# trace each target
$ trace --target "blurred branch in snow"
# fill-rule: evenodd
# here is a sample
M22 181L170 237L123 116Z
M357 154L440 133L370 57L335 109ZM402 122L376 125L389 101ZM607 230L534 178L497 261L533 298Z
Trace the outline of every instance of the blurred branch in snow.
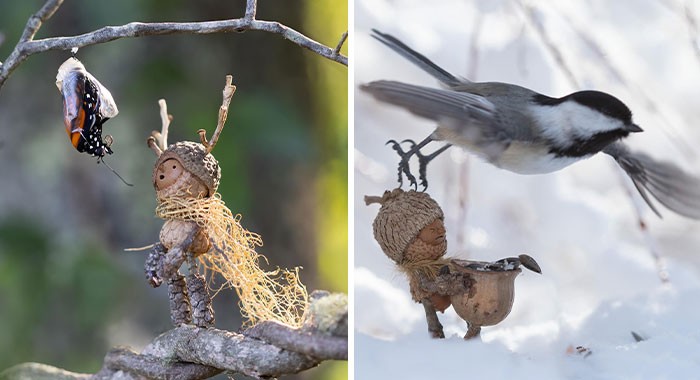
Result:
M637 196L637 191L634 187L633 183L624 175L622 170L618 170L620 181L625 188L626 193L632 202L638 221L638 225L651 254L655 262L657 270L657 275L662 283L668 283L670 280L664 259L659 253L658 249L658 245L654 237L651 233L643 216L645 207L649 207L645 203L640 201L640 197Z
M554 59L557 64L563 72L572 86L577 89L580 88L579 82L573 72L570 66L567 62L558 46L552 41L540 19L536 8L527 4L522 1L517 1L524 14L526 21L534 28L542 42Z
M36 40L33 39L44 22L50 19L63 2L63 0L48 0L40 10L30 17L16 46L4 62L0 62L0 88L15 69L31 55L51 50L69 50L75 47L80 47L103 43L123 38L155 35L178 34L208 34L217 33L240 32L251 30L263 31L280 35L286 39L323 57L347 66L348 58L338 52L347 37L347 32L343 35L335 49L328 47L313 40L301 33L278 22L272 21L265 21L256 19L257 0L247 0L245 14L243 18L201 22L173 22L151 23L132 22L121 26L107 26L91 32L76 36L66 37L55 37Z
M470 174L469 170L470 164L470 157L464 152L460 151L451 153L461 155L460 159L457 163L457 183L455 187L457 201L456 224L460 226L466 226L466 222L469 203ZM477 13L475 22L473 24L468 52L468 57L467 78L473 81L477 81L480 53L479 44L479 40L483 27L483 13ZM456 235L457 248L459 251L466 249L467 241L467 228L459 228ZM445 182L446 189L445 193L448 193L450 186L450 182Z
M684 12L687 24L688 24L689 34L691 46L695 54L696 58L700 61L700 41L698 41L698 24L697 19L695 15L690 6L688 1L684 6Z
M124 348L113 348L105 357L102 369L94 375L79 374L36 363L23 363L0 373L0 379L84 379L99 380L122 379L205 379L222 372L238 373L257 378L275 378L283 375L297 373L316 366L324 360L347 360L348 355L347 328L348 319L347 298L344 294L330 294L326 292L313 292L303 327L295 329L269 321L264 321L245 331L237 333L211 328L207 329L189 325L182 325L166 332L155 338L140 354Z

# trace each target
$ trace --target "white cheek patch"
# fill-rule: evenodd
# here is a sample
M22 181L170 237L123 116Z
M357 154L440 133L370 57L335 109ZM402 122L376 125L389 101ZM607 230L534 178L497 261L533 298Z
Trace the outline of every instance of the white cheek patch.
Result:
M569 145L575 140L587 139L598 133L624 128L624 124L620 120L609 117L588 107L579 104L573 101L567 101L553 106L531 106L530 109L541 130L540 131L544 137L563 146Z

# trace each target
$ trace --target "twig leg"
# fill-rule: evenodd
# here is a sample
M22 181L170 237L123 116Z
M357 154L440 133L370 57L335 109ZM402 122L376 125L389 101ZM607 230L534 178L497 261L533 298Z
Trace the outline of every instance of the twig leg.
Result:
M174 326L179 326L183 324L188 324L192 322L192 317L190 301L188 296L187 285L184 277L178 273L168 281L168 286L169 300L171 312L171 320Z
M431 301L426 298L421 301L422 304L425 310L426 318L428 325L428 330L432 338L444 338L443 326L441 324L437 316L437 313Z
M481 326L478 326L471 323L468 323L468 330L464 337L465 340L467 340L475 338L480 336Z
M211 298L207 289L204 278L201 274L191 271L187 278L187 287L192 308L192 321L194 325L205 328L214 326L215 318L211 302Z

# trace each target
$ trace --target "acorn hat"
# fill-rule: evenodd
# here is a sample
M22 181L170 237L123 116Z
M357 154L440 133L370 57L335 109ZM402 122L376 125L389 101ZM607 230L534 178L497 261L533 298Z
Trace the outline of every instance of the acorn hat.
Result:
M413 190L407 191L398 188L391 191L386 190L382 197L372 196L365 196L365 204L380 203L381 207L373 223L373 230L374 236L384 253L397 264L401 264L406 250L409 245L418 235L422 229L437 219L444 219L444 214L438 203L426 193Z

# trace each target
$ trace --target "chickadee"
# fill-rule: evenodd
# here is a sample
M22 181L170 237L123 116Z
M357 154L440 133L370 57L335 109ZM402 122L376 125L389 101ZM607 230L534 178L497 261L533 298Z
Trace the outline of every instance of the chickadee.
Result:
M537 174L554 172L582 159L588 158L601 151L613 157L631 179L644 200L657 215L661 216L649 198L649 193L663 205L679 214L700 220L700 182L670 163L659 162L644 153L632 152L619 139L643 130L632 121L632 113L624 103L609 94L597 91L581 91L559 98L552 98L517 85L494 82L477 83L452 75L393 36L374 30L372 36L440 81L443 89L419 86L393 81L381 80L362 85L361 88L379 100L399 106L418 116L436 121L439 125L426 139L417 144L410 140L411 148L404 152L395 140L389 141L401 157L399 165L399 183L404 173L415 188L416 179L410 172L408 161L414 155L418 155L421 184L427 189L426 164L453 144L464 148L497 167L521 174ZM445 141L449 143L428 156L422 155L419 150L432 141Z

